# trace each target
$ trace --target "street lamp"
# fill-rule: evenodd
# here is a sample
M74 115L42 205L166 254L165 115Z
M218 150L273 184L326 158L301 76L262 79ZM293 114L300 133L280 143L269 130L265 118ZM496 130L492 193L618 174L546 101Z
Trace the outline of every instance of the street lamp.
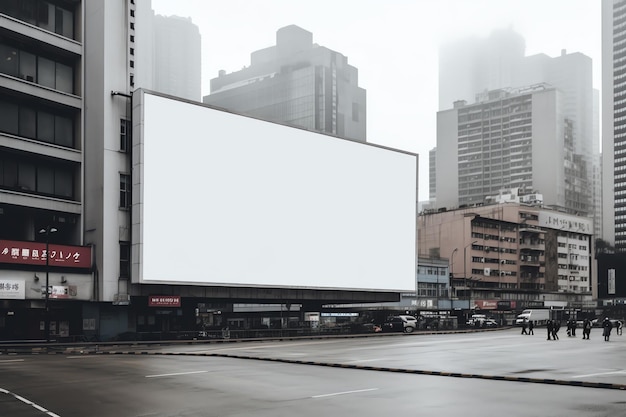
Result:
M49 288L49 239L51 233L57 232L57 229L48 225L47 227L40 230L38 234L44 234L45 236L46 249L45 250L46 261L46 265L45 296L45 318L44 316L45 324L44 329L47 343L51 342L50 341L50 333L49 310L49 297L50 293Z

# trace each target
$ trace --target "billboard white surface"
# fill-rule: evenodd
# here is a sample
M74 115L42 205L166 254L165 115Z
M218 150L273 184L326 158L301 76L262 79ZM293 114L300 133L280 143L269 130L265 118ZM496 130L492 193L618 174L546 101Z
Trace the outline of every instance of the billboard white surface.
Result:
M140 101L142 117L135 150L140 155L133 182L140 192L135 201L140 233L135 233L139 266L133 276L134 282L206 285L323 288L369 290L410 290L415 288L416 258L417 155L332 137L234 114L145 92Z

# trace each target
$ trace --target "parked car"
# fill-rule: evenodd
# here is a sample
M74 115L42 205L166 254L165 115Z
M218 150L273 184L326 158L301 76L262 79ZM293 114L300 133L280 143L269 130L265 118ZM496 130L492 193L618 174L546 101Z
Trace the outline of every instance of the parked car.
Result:
M482 324L482 327L491 328L498 327L499 325L497 321L493 319L485 319Z
M473 315L471 319L467 321L467 325L474 327L483 328L489 328L498 327L498 322L492 318L488 318L484 315Z
M383 323L382 328L382 332L398 332L411 333L418 328L418 323L417 319L413 316L407 315L399 315L395 316L391 316Z

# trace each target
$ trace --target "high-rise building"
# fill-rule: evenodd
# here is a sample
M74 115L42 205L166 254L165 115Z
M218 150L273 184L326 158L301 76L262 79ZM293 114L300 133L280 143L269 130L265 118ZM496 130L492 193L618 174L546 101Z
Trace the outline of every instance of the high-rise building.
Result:
M201 37L198 28L190 19L176 16L167 16L155 15L154 20L154 65L150 67L154 70L154 80L153 89L159 92L195 101L201 101Z
M252 53L250 65L239 71L227 74L221 71L218 77L211 80L211 94L204 97L202 102L263 119L342 137L362 141L366 141L366 91L358 85L358 69L348 64L348 59L342 54L313 43L312 33L292 24L277 30L276 45Z
M487 39L471 38L449 43L442 46L439 52L439 110L445 110L450 108L453 102L464 100L469 103L473 103L477 94L490 90L522 86L516 80L516 75L525 55L525 41L523 37L510 29L494 31Z
M120 309L113 308L112 301L129 299L131 208L131 93L140 83L137 73L137 12L148 3L143 0L116 2L83 1L61 2L41 0L33 2L6 1L0 3L0 221L1 256L0 281L11 283L17 294L1 294L0 298L13 298L4 306L14 312L9 323L1 323L0 330L19 338L41 337L39 322L42 311L54 325L49 328L57 337L96 329L97 322L106 327L127 314ZM104 314L112 319L100 322Z
M567 53L564 49L560 56L552 58L544 54L524 56L524 40L511 29L495 32L486 39L473 39L445 45L440 52L439 105L441 110L452 108L453 102L463 100L471 105L485 95L485 92L501 89L522 89L536 85L549 85L559 91L559 111L570 123L568 142L571 146L571 152L576 156L577 184L561 185L560 189L575 188L567 192L561 201L571 210L594 217L595 221L601 222L601 210L593 202L594 195L599 195L598 182L594 180L593 173L600 169L593 163L599 159L598 133L594 131L594 119L600 110L593 103L592 72L591 59L580 53ZM541 146L541 138L533 138L537 146ZM538 122L539 115L533 115L534 123ZM544 195L549 196L549 191L539 189ZM436 202L438 206L451 203ZM437 187L443 182L438 179Z
M626 252L626 157L626 87L626 61L622 58L626 50L626 43L622 40L626 34L626 28L623 23L626 18L626 0L603 0L602 7L602 162L603 239L614 245L616 252Z
M562 94L559 90L545 85L539 85L532 88L517 90L496 90L488 92L475 103L456 102L454 109L438 112L437 123L436 177L436 206L450 208L474 204L482 204L487 196L496 195L503 190L517 188L540 192L544 197L544 204L574 213L586 214L589 208L585 193L587 188L585 166L582 157L575 152L572 135L573 122L564 116Z

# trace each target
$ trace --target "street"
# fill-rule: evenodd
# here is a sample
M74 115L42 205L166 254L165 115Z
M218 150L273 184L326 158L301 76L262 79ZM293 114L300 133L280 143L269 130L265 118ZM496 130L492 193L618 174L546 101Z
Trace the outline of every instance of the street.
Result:
M430 416L448 416L457 414L470 417L505 413L510 416L546 415L553 416L625 416L626 392L626 337L613 335L610 342L603 342L599 329L592 331L591 340L562 336L559 341L546 341L545 329L538 328L533 336L520 335L518 329L458 334L401 334L384 337L335 338L307 340L142 346L120 346L87 354L87 347L81 353L0 355L0 415L13 417L54 416L284 416L297 414L303 416L378 416L383 414L407 412Z

